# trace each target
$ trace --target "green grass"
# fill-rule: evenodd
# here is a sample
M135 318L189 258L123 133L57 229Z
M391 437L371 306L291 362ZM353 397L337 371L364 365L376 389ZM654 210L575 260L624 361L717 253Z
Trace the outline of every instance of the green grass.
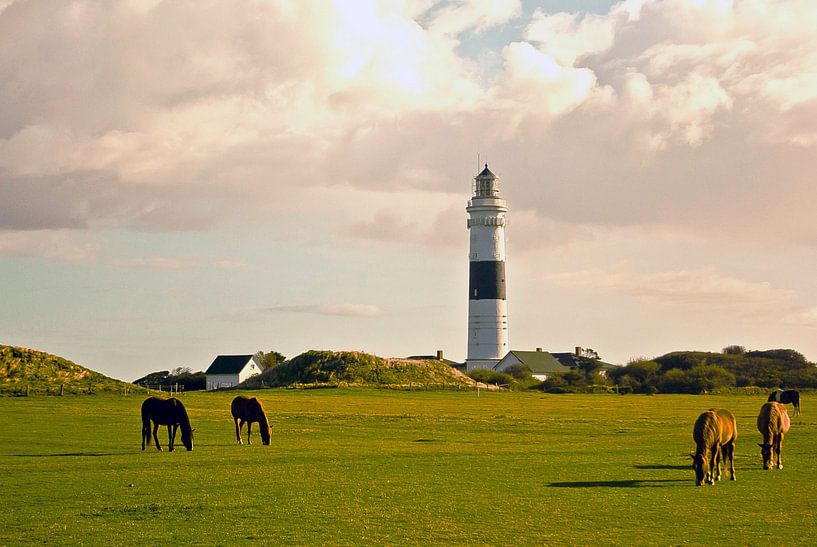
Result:
M140 451L139 396L0 397L0 544L23 542L138 544L176 543L229 544L252 540L268 543L327 544L388 543L629 544L806 544L815 533L817 421L812 420L808 399L784 444L782 471L762 471L754 421L764 398L743 396L684 396L546 395L534 393L413 392L335 389L260 391L274 428L272 445L237 446L229 411L232 393L189 393L182 396L197 432L194 452ZM737 482L722 481L713 487L695 487L690 461L692 423L700 412L712 406L729 407L738 418Z

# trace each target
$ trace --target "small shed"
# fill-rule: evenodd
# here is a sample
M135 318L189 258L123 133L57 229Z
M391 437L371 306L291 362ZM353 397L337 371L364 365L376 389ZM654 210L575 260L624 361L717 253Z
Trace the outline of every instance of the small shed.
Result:
M430 361L440 361L448 365L453 368L460 370L464 370L464 363L461 363L444 358L444 354L443 350L437 350L435 355L414 355L404 358L407 360Z
M210 366L205 372L206 378L206 390L213 390L232 387L236 386L251 377L261 373L263 371L263 367L258 359L255 355L218 355Z

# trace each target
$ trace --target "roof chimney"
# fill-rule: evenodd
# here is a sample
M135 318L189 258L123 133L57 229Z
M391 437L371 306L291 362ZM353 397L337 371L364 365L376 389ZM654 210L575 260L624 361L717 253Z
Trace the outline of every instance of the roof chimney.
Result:
M581 346L576 346L575 349L575 355L578 356L583 356L583 350Z
M442 361L444 353L443 350L437 350L436 352L437 360L438 360Z
M542 352L543 350L543 348L541 347L537 347L536 350L536 352Z

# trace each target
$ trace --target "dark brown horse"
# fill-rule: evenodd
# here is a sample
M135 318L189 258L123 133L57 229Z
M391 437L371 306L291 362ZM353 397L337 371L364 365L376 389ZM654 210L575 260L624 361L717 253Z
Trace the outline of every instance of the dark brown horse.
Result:
M767 400L769 402L776 402L784 404L792 404L795 410L795 415L800 415L800 399L799 392L795 390L788 390L778 389L770 394Z
M761 453L763 460L763 469L767 470L776 466L779 470L783 468L781 459L782 444L785 433L790 429L790 422L786 407L782 404L775 402L767 402L762 406L757 419L757 427L763 438L763 443L758 445L761 447Z
M736 423L734 416L728 410L713 408L699 416L695 423L693 431L693 438L696 444L696 453L692 456L694 469L696 476L696 485L712 484L721 478L721 459L724 459L730 473L731 480L736 480L734 468L734 447L737 436Z
M155 397L150 397L144 401L141 408L142 424L142 450L150 444L151 434L151 420L154 424L152 435L158 450L162 451L157 434L160 425L166 425L168 429L169 443L169 451L173 451L177 429L181 427L181 440L188 451L193 450L193 432L187 412L181 401L175 398L166 399Z
M239 444L243 444L241 438L240 431L245 422L247 425L247 445L251 444L250 437L251 429L251 425L254 421L259 423L260 434L264 445L269 445L272 431L262 402L256 398L249 398L245 396L238 396L233 399L231 406L231 412L235 423L236 433L236 437Z

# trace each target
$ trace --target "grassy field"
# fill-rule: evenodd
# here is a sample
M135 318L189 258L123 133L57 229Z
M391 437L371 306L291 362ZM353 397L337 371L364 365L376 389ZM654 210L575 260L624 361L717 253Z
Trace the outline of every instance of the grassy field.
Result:
M575 544L807 544L815 534L814 509L817 505L817 427L807 394L803 401L805 416L796 417L784 445L782 471L762 471L755 420L763 397L729 396L546 395L537 393L433 392L325 389L260 391L274 428L272 446L237 446L229 413L230 393L190 393L182 395L197 433L195 451L140 451L140 396L0 397L0 544L27 542L134 544L178 543L227 544L247 541L308 544L406 543ZM712 406L730 408L738 418L737 482L722 481L713 487L695 487L690 461L692 423L700 412Z

